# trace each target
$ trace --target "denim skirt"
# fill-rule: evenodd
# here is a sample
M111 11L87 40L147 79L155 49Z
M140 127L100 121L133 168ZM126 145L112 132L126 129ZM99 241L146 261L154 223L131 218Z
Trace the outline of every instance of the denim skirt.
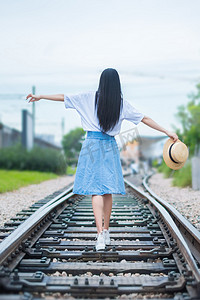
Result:
M118 194L126 194L120 158L120 155L117 143L114 136L109 135L99 131L87 131L87 135L82 145L78 160L73 189L73 194L88 195Z

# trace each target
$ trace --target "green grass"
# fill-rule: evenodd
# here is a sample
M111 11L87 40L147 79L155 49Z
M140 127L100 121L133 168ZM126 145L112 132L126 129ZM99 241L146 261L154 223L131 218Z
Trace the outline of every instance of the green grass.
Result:
M69 175L74 175L76 171L76 168L73 168L69 165L68 164L66 174Z
M164 178L168 178L172 176L173 176L174 172L175 171L171 169L165 164L164 160L163 160L161 165L157 168L158 172L162 172L164 174Z
M8 170L0 169L0 193L11 191L18 189L23 186L26 186L30 184L37 184L43 181L56 178L59 176L57 175L49 172L29 171Z
M181 187L192 186L192 176L191 163L189 160L181 169L177 170L173 170L168 167L165 163L164 160L161 165L157 168L158 172L162 172L163 173L165 178L173 177L172 184L173 186L177 186Z
M183 187L190 186L191 188L192 184L192 176L191 163L188 162L184 167L179 170L177 170L174 174L172 184L175 186Z

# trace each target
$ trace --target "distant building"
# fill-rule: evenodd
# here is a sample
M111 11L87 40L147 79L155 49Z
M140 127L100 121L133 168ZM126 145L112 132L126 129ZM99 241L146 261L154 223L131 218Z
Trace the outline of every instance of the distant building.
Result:
M9 127L2 123L0 123L0 148L2 148L12 146L17 143L21 143L22 141L22 132L16 129L12 128ZM43 137L36 136L34 139L34 144L39 146L42 148L51 148L60 151L62 150L62 146L55 143L53 138L53 143L52 141L48 141L42 138Z
M150 165L152 160L154 159L158 159L162 160L163 148L165 142L168 137L166 136L140 136L140 138L138 141L134 140L131 142L127 142L125 146L121 152L120 151L120 156L122 163L122 165L130 166L132 164L139 164L140 162L141 161L146 162Z
M139 144L139 151L143 158L147 160L150 159L155 159L161 157L163 153L163 147L166 140L166 139L170 138L167 136L140 136L141 140Z
M139 143L138 141L134 141L132 142L128 142L120 153L120 157L123 163L127 165L134 161L134 162L138 162L139 158Z
M36 137L43 140L53 144L55 144L55 136L51 134L36 134Z
M14 144L18 142L21 143L21 131L20 133L17 129L11 128L2 123L0 123L0 148L8 147L13 145Z

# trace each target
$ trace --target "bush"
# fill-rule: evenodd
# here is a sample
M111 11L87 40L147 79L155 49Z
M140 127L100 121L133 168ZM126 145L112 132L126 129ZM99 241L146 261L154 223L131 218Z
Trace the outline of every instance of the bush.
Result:
M67 160L67 164L71 166L71 167L76 166L77 166L78 160L77 158L69 158L68 156Z
M162 161L162 159L160 158L155 158L157 159L153 159L152 162L152 167L157 168L161 165Z
M190 186L191 188L192 184L192 173L191 162L189 161L179 170L177 170L174 174L172 184L175 186L183 187Z
M173 170L168 167L163 160L162 164L157 168L158 172L162 172L163 173L165 178L173 177L172 184L174 186L184 187L188 186L192 186L192 172L191 161L187 161L186 163L181 169L177 170Z
M163 160L160 166L157 168L158 172L162 172L163 173L165 178L171 177L171 176L174 172L175 171L171 169L165 164L164 160Z
M25 149L18 143L13 146L0 149L0 169L29 170L33 170L45 172L52 172L58 174L65 174L67 165L65 158L63 154L54 149L42 148L38 146L35 146L29 151Z

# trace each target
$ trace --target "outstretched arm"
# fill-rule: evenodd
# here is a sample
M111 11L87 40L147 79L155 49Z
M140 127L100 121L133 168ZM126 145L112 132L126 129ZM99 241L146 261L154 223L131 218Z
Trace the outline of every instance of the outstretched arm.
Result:
M140 121L142 122L150 127L154 129L162 132L169 136L169 137L173 139L173 140L175 143L178 139L178 137L176 133L172 132L169 131L159 125L153 120L149 117L148 116L144 116L144 118Z
M57 101L64 101L64 94L47 95L37 95L29 94L26 98L26 99L30 98L29 102L39 101L39 100L43 99Z

